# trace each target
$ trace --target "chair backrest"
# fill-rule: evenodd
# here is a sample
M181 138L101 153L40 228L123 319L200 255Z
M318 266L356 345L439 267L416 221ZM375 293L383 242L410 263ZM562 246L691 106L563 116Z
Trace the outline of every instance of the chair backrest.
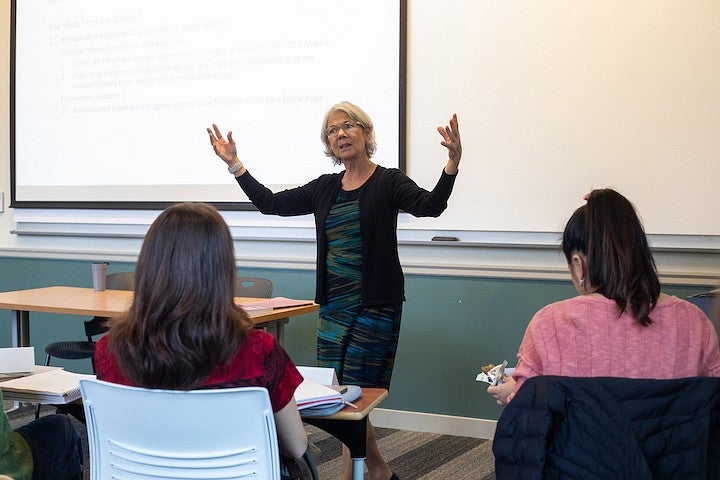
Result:
M118 273L108 274L106 278L106 288L114 290L127 290L131 291L134 290L134 272L120 272Z
M720 289L716 289L711 291L691 295L686 297L686 300L694 304L703 310L703 311L709 318L713 319L716 313L716 309L719 307L718 302L720 302Z
M264 278L250 277L241 277L236 277L235 296L245 297L268 298L272 297L273 287L272 281Z
M96 316L91 319L84 322L85 333L89 342L92 342L94 336L106 333L108 330L107 321L110 320L106 317L100 317Z
M150 389L120 385L97 380L81 380L80 386L85 413L89 447L91 480L116 478L131 479L240 479L251 478L275 480L280 478L279 453L274 418L267 389L259 387L183 391Z

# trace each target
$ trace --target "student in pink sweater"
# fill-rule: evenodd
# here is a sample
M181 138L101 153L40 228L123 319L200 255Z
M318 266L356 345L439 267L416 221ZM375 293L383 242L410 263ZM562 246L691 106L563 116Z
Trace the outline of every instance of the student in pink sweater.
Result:
M698 307L684 300L662 293L654 261L641 223L632 204L622 195L611 189L594 190L586 196L587 203L576 210L565 227L562 244L573 284L580 295L548 305L535 314L527 328L517 355L518 363L511 377L505 378L505 383L489 387L487 391L502 405L508 403L527 378L540 375L556 375L578 377L614 377L664 379L704 376L720 377L720 351L717 334L710 320Z

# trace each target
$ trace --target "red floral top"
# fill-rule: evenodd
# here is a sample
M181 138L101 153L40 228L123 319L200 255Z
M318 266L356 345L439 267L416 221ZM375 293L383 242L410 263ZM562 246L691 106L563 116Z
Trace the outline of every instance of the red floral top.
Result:
M274 413L279 411L291 401L295 390L303 379L293 362L272 335L262 330L251 329L236 355L227 365L217 368L203 385L210 388L227 388L253 386L265 387L268 391ZM122 371L117 358L108 349L108 334L98 341L95 353L95 363L97 379L127 385L134 385Z

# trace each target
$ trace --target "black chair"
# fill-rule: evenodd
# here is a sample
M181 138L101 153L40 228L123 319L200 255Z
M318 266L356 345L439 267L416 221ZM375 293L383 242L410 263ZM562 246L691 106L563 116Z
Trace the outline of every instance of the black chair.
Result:
M87 358L92 360L94 356L95 344L93 337L103 334L107 332L106 317L96 317L84 322L84 327L87 340L79 341L60 341L49 344L45 347L46 357L45 366L49 365L53 357L64 359L83 359Z
M108 329L106 323L109 318L96 316L89 320L84 322L84 327L86 336L86 340L80 341L60 341L49 344L45 347L46 357L45 366L50 365L52 357L64 359L90 359L93 367L93 372L95 372L94 360L95 344L94 337L106 333ZM134 272L122 272L107 275L106 284L106 289L117 290L134 290ZM39 403L36 407L35 417L39 417L41 405Z
M243 297L266 298L272 297L273 287L272 281L264 278L250 277L242 277L238 276L236 279L235 296Z
M696 305L703 310L703 311L709 318L713 319L717 308L719 307L718 302L720 302L720 289L716 289L710 291L687 296L686 300Z

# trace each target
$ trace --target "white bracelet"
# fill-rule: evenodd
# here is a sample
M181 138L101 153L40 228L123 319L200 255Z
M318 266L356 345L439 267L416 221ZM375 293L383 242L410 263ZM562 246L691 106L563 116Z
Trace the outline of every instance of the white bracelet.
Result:
M229 167L228 168L229 173L234 174L240 170L243 166L244 165L240 162L237 163Z

